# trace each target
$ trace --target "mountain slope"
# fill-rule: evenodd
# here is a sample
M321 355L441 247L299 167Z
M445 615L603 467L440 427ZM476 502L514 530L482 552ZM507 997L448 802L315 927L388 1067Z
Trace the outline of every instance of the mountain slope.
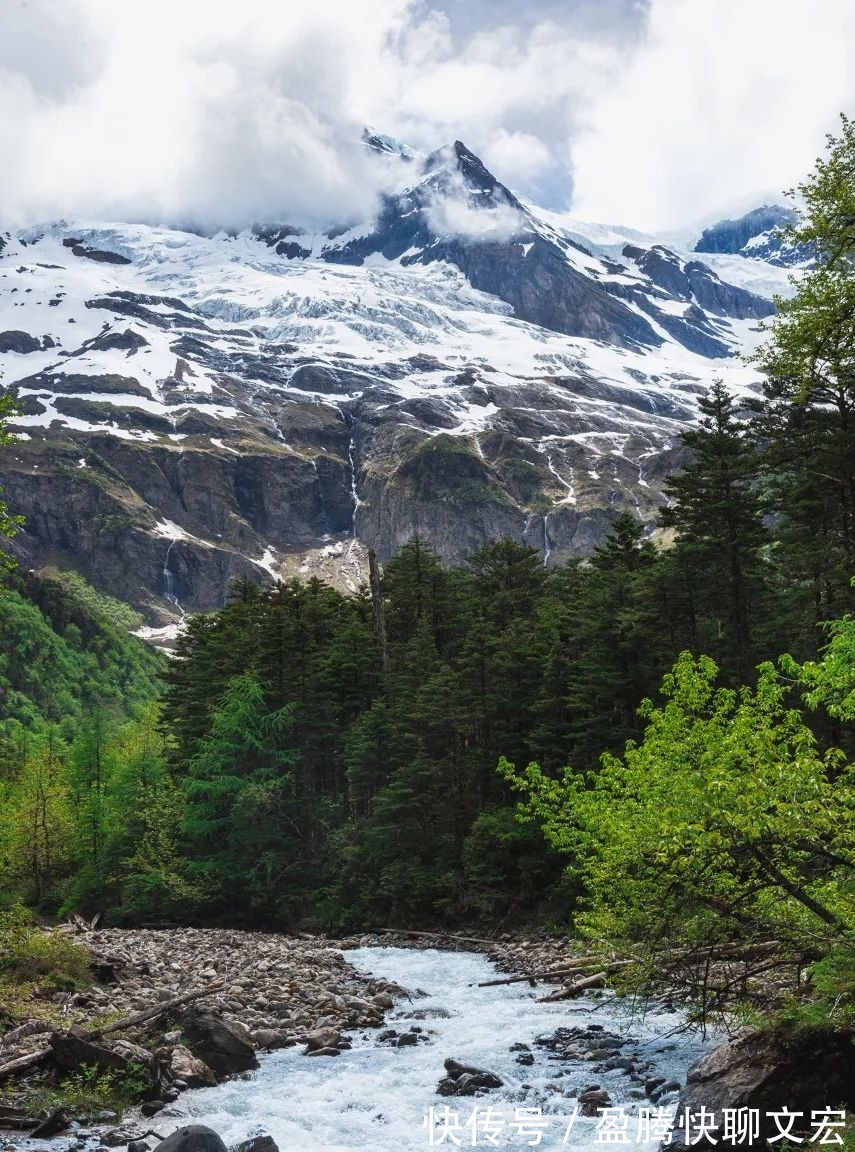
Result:
M0 482L28 523L17 544L26 563L78 568L100 587L141 608L152 626L174 625L184 612L220 605L232 577L316 572L353 588L363 576L366 543L385 559L418 531L448 562L459 561L490 537L509 536L540 548L547 564L592 550L622 506L651 521L659 504L662 480L679 460L678 433L695 415L696 397L719 374L740 392L756 388L753 371L733 361L732 352L757 339L757 321L773 309L768 299L722 280L695 257L652 244L622 243L617 254L586 244L554 218L515 197L460 143L425 158L402 157L410 185L385 201L377 218L319 236L276 225L211 237L140 225L61 221L5 236L0 258L0 371L19 397L21 439L1 463Z

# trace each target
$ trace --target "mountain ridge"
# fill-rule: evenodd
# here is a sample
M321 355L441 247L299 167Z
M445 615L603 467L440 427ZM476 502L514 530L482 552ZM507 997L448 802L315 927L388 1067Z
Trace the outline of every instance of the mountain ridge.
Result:
M488 539L506 535L539 548L547 565L592 551L622 506L652 524L666 474L680 461L679 431L694 419L697 398L719 374L741 395L756 392L757 375L732 355L759 339L758 323L774 309L768 298L727 282L696 256L654 244L623 244L619 256L601 254L503 186L473 153L460 143L402 163L414 179L386 197L376 219L314 236L282 224L211 236L144 225L62 220L4 235L0 265L0 365L22 408L14 427L23 436L0 465L0 484L28 522L16 545L22 562L77 568L98 586L140 608L151 631L173 630L185 613L222 604L230 579L317 574L353 589L364 576L367 545L384 561L417 532L449 563L459 562ZM770 264L727 256L765 271Z

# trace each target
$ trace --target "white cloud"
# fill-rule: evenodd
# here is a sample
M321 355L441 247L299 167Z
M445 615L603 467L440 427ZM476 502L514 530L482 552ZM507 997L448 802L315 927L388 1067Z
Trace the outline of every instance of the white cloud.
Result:
M368 122L426 152L460 138L515 190L558 210L569 205L575 177L574 211L579 215L648 227L676 226L746 193L790 184L810 167L839 111L851 108L855 89L848 57L855 35L855 7L847 0L594 0L391 0L316 0L308 6L269 0L2 0L0 11L0 223L3 227L63 214L239 226L260 218L320 226L353 221L372 212L381 191L401 175L361 145L360 127Z
M693 222L736 200L789 187L810 169L824 145L824 134L837 128L839 111L851 111L855 102L855 75L851 59L855 33L855 6L848 0L652 0L647 37L620 78L589 108L586 127L573 147L576 183L573 210L579 217L655 229Z
M482 206L474 200L460 173L453 167L449 178L444 183L442 193L434 197L427 207L426 216L429 227L439 235L460 237L471 240L501 242L518 234L524 224L524 218L512 204L500 202ZM454 165L453 158L449 155L449 164Z
M353 92L361 83L360 71L384 55L387 36L405 18L407 0L358 0L315 4L311 9L264 0L244 0L239 7L221 0L126 0L78 0L63 32L69 52L57 59L52 90L46 89L32 27L56 28L54 0L33 0L16 15L19 38L34 50L0 61L0 149L4 158L0 208L6 218L30 219L62 213L187 220L207 225L245 224L259 217L319 223L370 213L387 175L360 141L361 120ZM92 40L98 64L89 74L75 74L77 50Z

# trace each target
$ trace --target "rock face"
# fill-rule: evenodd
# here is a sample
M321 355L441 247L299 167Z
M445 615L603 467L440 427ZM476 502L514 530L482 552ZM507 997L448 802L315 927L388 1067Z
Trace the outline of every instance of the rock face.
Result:
M680 1096L677 1115L685 1115L685 1109L698 1114L702 1106L717 1115L719 1127L711 1132L712 1141L691 1142L694 1147L713 1148L717 1138L720 1146L722 1114L724 1109L750 1108L760 1110L760 1136L753 1146L762 1147L767 1137L779 1134L775 1122L766 1119L766 1113L787 1110L803 1113L803 1118L793 1130L809 1129L812 1110L826 1106L834 1107L855 1105L855 1048L847 1036L805 1039L786 1047L764 1035L753 1035L717 1048L700 1059L689 1071L685 1088ZM687 1147L685 1130L677 1128L673 1133L672 1144L676 1147Z
M784 266L796 265L810 258L810 253L781 240L777 233L781 228L798 223L798 213L791 208L781 205L764 205L749 211L735 219L724 219L704 230L695 246L695 251L701 253L728 254L739 254Z
M697 398L718 374L750 389L751 372L729 361L751 324L772 310L769 301L723 281L699 260L658 245L618 247L613 255L589 250L555 218L516 198L461 142L423 158L397 148L408 187L385 200L376 219L310 239L292 228L262 228L234 237L208 237L139 225L58 223L5 236L0 252L0 374L18 397L20 441L0 458L0 484L10 505L27 519L14 548L24 565L74 567L101 589L140 608L147 630L176 625L186 612L221 606L231 580L316 575L353 590L366 575L366 545L384 562L417 533L449 564L458 563L489 540L506 536L539 549L547 566L592 552L623 507L650 524L658 513L665 477L682 463L678 433L695 419ZM388 154L391 146L378 136L368 147Z

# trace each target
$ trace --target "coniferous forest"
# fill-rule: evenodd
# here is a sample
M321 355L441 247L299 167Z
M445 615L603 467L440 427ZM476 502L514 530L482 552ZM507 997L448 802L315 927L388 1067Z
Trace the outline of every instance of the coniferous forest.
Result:
M682 435L688 463L671 478L655 532L626 511L616 512L608 539L588 558L545 570L539 553L510 541L493 542L452 570L415 538L355 597L317 581L235 585L224 609L190 619L170 660L129 636L126 610L69 575L8 572L0 602L2 725L0 729L0 874L6 903L21 901L44 915L101 911L116 924L179 922L343 931L381 925L568 925L617 946L664 938L696 946L734 938L786 940L810 959L831 964L826 982L838 1013L852 1013L853 840L851 774L855 631L851 618L855 569L855 182L855 126L847 122L801 190L806 214L790 238L814 252L814 266L770 323L756 365L765 375L763 398L741 399L717 384L700 402L700 422Z

